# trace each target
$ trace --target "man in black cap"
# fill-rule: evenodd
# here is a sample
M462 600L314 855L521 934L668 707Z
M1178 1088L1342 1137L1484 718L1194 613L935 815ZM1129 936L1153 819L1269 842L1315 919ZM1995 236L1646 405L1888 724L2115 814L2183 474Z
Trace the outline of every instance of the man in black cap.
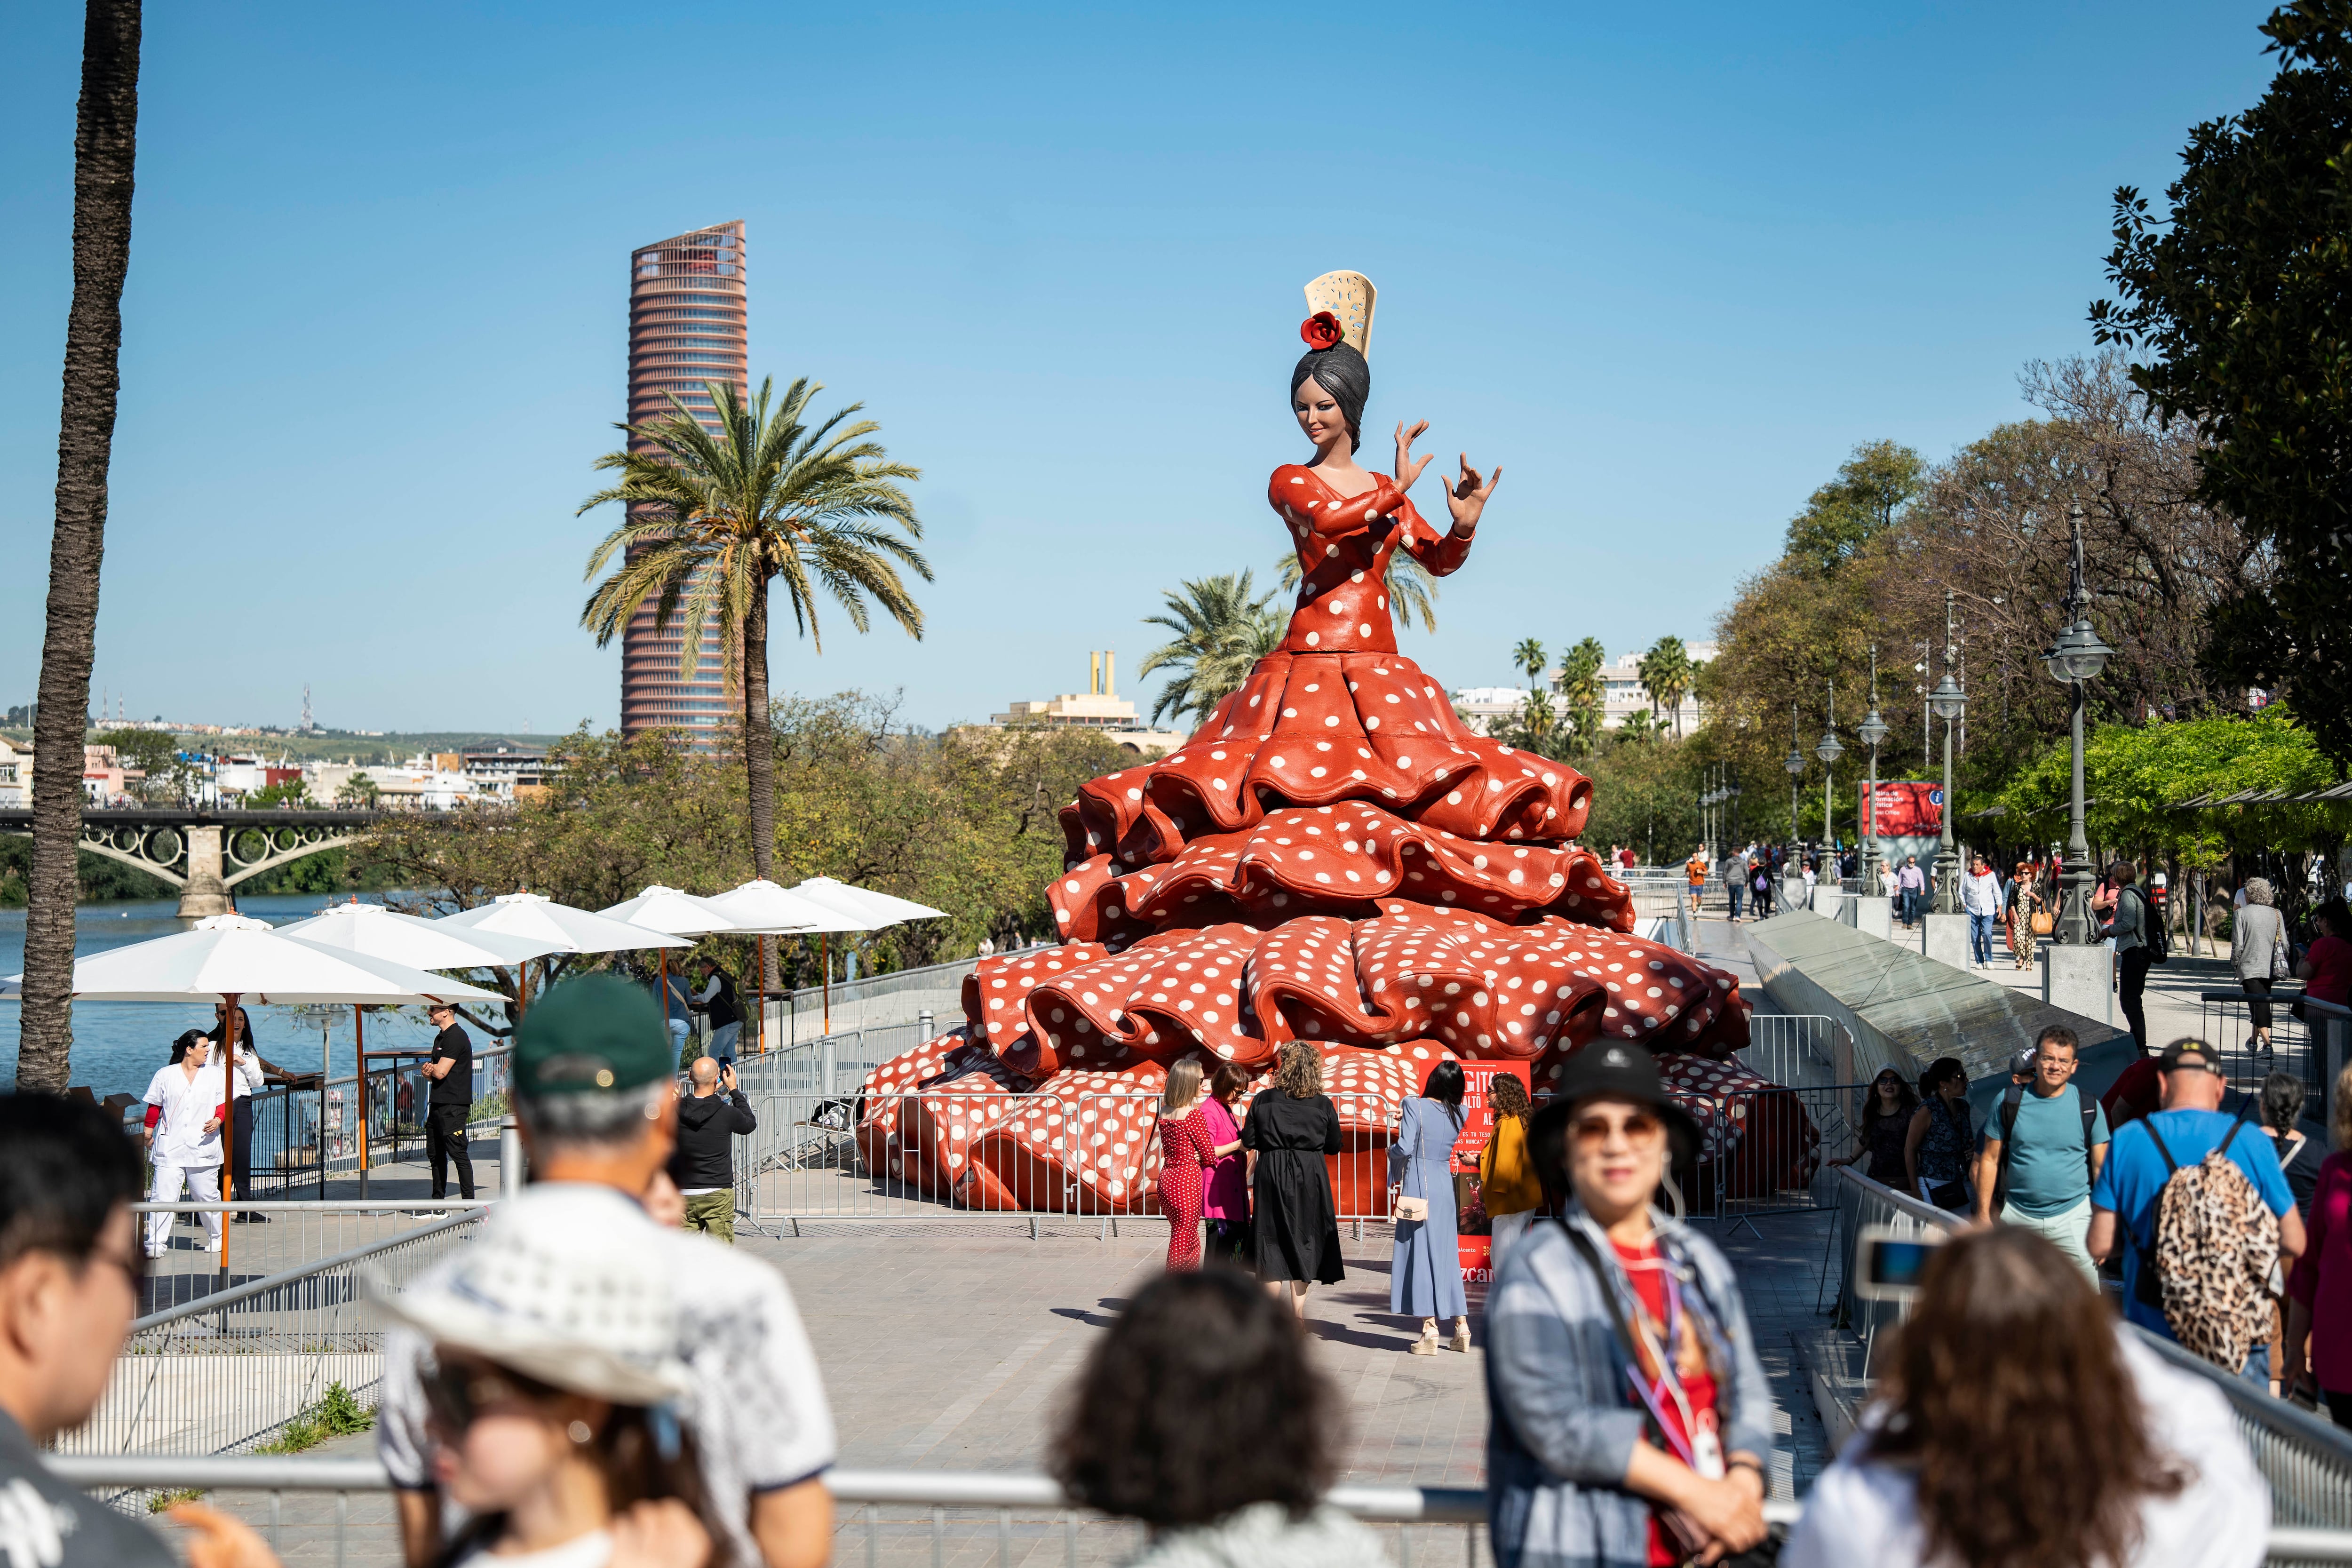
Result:
M475 1198L474 1175L467 1138L472 1081L472 1047L453 1006L437 1001L429 1007L427 1015L436 1030L428 1059L420 1069L431 1082L425 1126L425 1142L433 1200L446 1200L448 1166L454 1160L458 1174L462 1199Z
M1532 1158L1548 1184L1568 1193L1561 1219L1532 1224L1496 1273L1486 1316L1490 1525L1498 1561L1643 1563L1743 1552L1763 1541L1762 1503L1774 1408L1732 1268L1712 1243L1654 1207L1676 1142L1695 1152L1698 1128L1665 1092L1651 1054L1635 1042L1596 1040L1570 1058L1555 1081L1555 1097L1530 1121Z
M534 1247L607 1247L622 1237L667 1279L678 1310L677 1356L687 1366L693 1391L677 1402L677 1415L693 1438L714 1518L730 1534L726 1560L772 1568L820 1568L832 1552L832 1505L821 1478L835 1460L835 1432L818 1369L788 1289L772 1266L653 1221L640 1202L665 1175L677 1129L676 1060L661 1007L646 990L612 975L591 974L560 984L534 1004L517 1030L512 1059L516 1113L533 1183L523 1194L495 1206L476 1247L493 1247L509 1232L528 1234ZM439 1557L441 1516L432 1469L436 1440L427 1428L423 1379L432 1363L430 1342L405 1331L386 1337L377 1448L395 1488L406 1563L420 1568ZM421 1276L419 1287L436 1286L456 1259Z

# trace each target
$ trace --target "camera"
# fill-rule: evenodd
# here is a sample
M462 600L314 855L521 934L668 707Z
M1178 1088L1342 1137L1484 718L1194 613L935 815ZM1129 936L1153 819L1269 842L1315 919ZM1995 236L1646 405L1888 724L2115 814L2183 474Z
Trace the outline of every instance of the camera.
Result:
M1921 1277L1935 1248L1950 1234L1942 1230L1906 1231L1883 1225L1861 1228L1857 1237L1853 1287L1856 1296L1873 1300L1906 1300L1916 1295Z

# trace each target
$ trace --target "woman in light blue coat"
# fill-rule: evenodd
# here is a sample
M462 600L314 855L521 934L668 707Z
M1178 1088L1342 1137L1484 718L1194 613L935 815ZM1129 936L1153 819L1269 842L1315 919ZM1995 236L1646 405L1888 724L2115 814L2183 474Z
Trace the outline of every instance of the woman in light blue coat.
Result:
M1422 1336L1410 1347L1413 1354L1434 1354L1439 1346L1437 1317L1451 1316L1455 1323L1450 1348L1466 1353L1471 1345L1459 1254L1452 1153L1464 1124L1465 1074L1456 1063L1445 1060L1431 1069L1422 1096L1403 1100L1397 1133L1389 1152L1391 1196L1424 1201L1425 1219L1397 1218L1391 1274L1391 1311L1423 1318Z

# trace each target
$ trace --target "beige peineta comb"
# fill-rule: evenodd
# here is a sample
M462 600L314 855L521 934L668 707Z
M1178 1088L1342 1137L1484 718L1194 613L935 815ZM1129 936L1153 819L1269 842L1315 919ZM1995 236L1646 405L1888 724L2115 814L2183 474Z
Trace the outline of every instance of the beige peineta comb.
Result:
M1328 310L1341 325L1343 341L1367 358L1377 290L1369 279L1360 273L1341 270L1325 273L1304 286L1309 315Z

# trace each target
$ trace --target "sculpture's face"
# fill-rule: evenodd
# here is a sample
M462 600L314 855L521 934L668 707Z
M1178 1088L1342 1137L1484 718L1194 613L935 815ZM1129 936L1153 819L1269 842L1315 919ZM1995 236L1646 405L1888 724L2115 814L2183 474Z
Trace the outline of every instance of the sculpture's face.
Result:
M1347 437L1347 424L1338 401L1310 375L1300 383L1293 395L1294 412L1303 432L1318 449L1328 449L1335 440L1344 440Z

